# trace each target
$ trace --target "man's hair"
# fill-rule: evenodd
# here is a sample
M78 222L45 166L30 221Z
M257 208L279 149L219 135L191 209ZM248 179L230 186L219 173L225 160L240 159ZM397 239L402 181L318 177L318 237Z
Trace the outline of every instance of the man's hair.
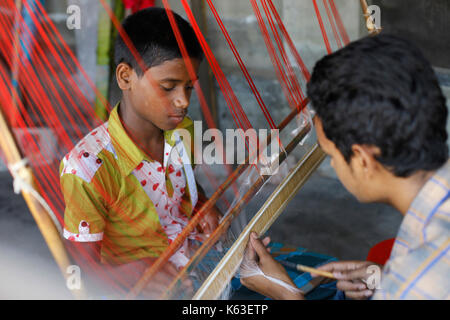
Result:
M138 54L142 57L142 61L147 69L142 71L137 60L120 35L117 38L115 45L115 56L114 58L116 66L123 62L129 64L136 72L141 77L148 68L160 65L167 61L182 57L178 44L165 9L153 7L142 10L126 18L122 24L124 30L135 47ZM190 57L202 60L203 53L194 31L189 23L180 16L173 12L174 16L187 50Z
M346 47L320 60L316 65L307 89L313 107L322 122L325 135L333 142L349 164L352 154L352 145L356 144L377 146L382 153L375 158L396 176L407 177L419 170L431 171L440 168L448 158L447 134L446 130L447 114L446 102L432 67L422 54L419 49L407 41L390 35L380 35L373 37L368 37L350 44Z

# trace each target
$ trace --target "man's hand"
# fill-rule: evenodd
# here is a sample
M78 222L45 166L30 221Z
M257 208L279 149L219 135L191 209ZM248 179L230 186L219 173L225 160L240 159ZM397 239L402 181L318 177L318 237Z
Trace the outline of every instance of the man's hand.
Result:
M266 238L262 241L258 239L258 235L256 233L252 233L248 245L246 253L246 259L255 263L258 265L265 275L278 279L296 288L296 287L292 280L287 273L283 266L279 263L271 256L267 247L270 241L270 238ZM267 297L277 300L289 300L304 299L303 295L299 293L294 293L262 276L254 276L246 278L241 278L241 283L248 288L254 291L258 292Z
M320 270L330 272L338 279L337 286L338 289L345 292L346 297L353 299L362 300L370 298L375 291L368 289L367 284L367 280L371 275L373 273L368 273L368 267L377 264L367 261L341 261L339 262L332 262L317 268Z

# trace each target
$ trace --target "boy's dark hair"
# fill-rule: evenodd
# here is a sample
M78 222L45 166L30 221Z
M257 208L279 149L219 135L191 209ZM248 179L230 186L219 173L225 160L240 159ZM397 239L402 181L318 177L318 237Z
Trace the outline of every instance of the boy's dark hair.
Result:
M154 7L142 10L126 18L122 24L124 30L130 39L136 49L137 53L141 56L147 69L161 64L167 61L182 57L178 44L165 9ZM194 31L189 23L180 16L173 12L174 16L187 50L190 57L202 60L203 53ZM115 44L115 55L114 59L116 66L122 62L127 63L135 70L138 76L142 76L146 70L142 70L131 51L119 35Z
M322 121L325 134L336 145L348 163L352 156L352 145L356 144L377 146L382 152L376 159L398 177L407 177L419 170L431 171L440 168L448 158L447 134L446 130L447 114L446 101L443 95L432 67L417 48L407 41L390 35L380 35L373 37L368 37L350 44L346 47L324 58L317 63L307 89L308 95L318 116Z

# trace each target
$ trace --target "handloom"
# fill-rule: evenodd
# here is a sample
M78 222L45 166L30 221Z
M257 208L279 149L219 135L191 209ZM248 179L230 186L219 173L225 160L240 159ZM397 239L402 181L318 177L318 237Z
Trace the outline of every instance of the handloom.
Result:
M74 147L74 143L101 123L85 95L85 91L92 90L96 93L97 107L99 102L110 112L111 106L84 71L39 1L6 0L2 5L0 15L1 36L5 39L0 42L0 130L2 134L0 145L4 158L15 180L16 191L21 191L63 275L67 277L66 268L72 264L70 252L65 249L60 231L63 221L64 203L59 190L58 164L61 157ZM278 80L291 111L280 124L276 124L256 85L212 0L206 0L212 16L217 23L270 129L287 130L288 126L294 126L289 143L283 143L280 137L268 137L268 143L275 138L281 152L270 159L258 159L266 164L278 163L282 166L295 150L301 149L302 157L286 176L277 175L282 181L269 198L262 200L263 204L257 212L246 212L246 206L273 176L261 174L262 163L252 164L253 154L248 150L246 161L234 170L224 164L228 176L219 186L213 173L203 166L214 192L193 217L183 231L145 272L139 281L131 288L116 286L118 295L131 299L138 297L142 290L157 272L161 270L212 206L220 200L227 204L225 215L219 226L207 240L199 244L188 263L171 283L162 298L205 299L216 299L220 297L239 268L249 236L252 231L264 234L326 156L312 139L312 112L308 107L309 101L301 87L309 80L310 74L294 44L272 0L249 0ZM224 97L236 127L244 131L254 127L230 85L195 17L187 0L179 0L205 54L206 60ZM333 0L312 1L327 53L350 42ZM162 0L191 77L195 79L192 65L167 0ZM99 0L117 30L140 64L144 63L122 29L107 0ZM208 128L217 128L211 109L199 84L195 81L195 90ZM180 291L179 282L194 273L199 283L198 290L191 296ZM35 26L35 32L29 28L21 16L23 8L27 9ZM57 137L52 146L43 138L48 130ZM28 43L20 42L18 34L25 34L33 40ZM88 292L72 291L77 299L89 296ZM325 11L331 30L327 30L321 11ZM24 48L30 52L29 61L20 54ZM362 0L362 6L367 19L367 4ZM230 193L234 196L231 205L226 197ZM335 46L330 42L329 32L334 36ZM99 269L98 276L104 278Z

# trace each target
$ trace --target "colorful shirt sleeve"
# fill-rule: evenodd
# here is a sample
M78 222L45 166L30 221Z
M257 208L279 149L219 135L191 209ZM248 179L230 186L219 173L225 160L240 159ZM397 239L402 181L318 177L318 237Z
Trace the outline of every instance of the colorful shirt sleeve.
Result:
M449 297L450 278L448 276L450 269L448 262L449 256L449 241L448 237L441 237L441 239L432 242L428 242L416 248L410 250L408 254L394 258L386 267L382 279L379 290L374 294L373 299L393 300L404 299L410 300L413 299L429 300L434 299L445 299Z
M103 240L103 233L105 226L106 209L104 205L101 197L93 187L94 183L88 183L76 175L70 173L66 173L61 176L60 180L61 188L64 198L66 206L64 216L64 229L63 237L71 241L80 242L94 242Z

